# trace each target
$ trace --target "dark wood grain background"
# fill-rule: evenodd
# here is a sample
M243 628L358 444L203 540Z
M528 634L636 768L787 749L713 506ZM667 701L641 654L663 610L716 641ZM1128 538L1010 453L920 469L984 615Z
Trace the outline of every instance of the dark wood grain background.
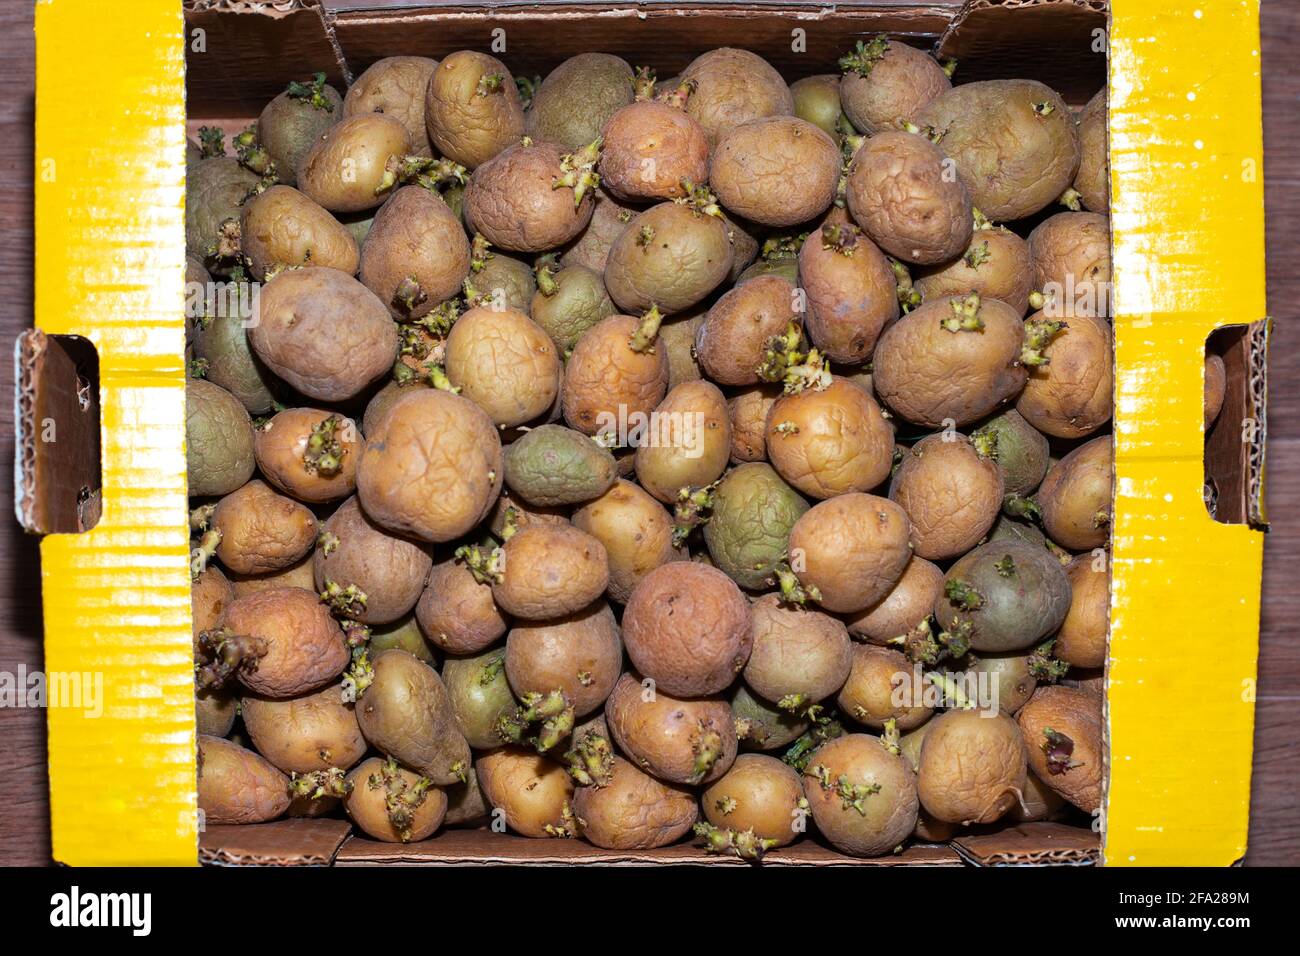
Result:
M1300 240L1300 74L1295 55L1296 36L1300 35L1300 4L1292 0L1263 0L1262 41L1270 308L1277 324L1271 358L1267 493L1272 528L1266 547L1252 803L1248 865L1300 864L1300 636L1300 589L1289 575L1300 572L1300 512L1291 506L1300 498L1300 342L1295 331L1300 315L1300 271L1294 262ZM0 348L0 464L0 670L41 667L42 635L37 543L23 534L12 518L13 425L9 408L13 369L8 351L15 335L32 321L31 286L34 50L31 3L9 0L0 5ZM43 712L0 708L0 865L43 864L50 860ZM96 131L85 129L89 147Z

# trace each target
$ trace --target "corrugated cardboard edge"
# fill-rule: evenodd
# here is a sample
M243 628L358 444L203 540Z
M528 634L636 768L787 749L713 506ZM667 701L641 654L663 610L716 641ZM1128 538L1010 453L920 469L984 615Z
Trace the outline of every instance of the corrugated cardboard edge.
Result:
M959 836L951 840L951 846L965 861L978 866L1093 866L1100 861L1099 835L1089 830L1050 822L1040 822Z
M1265 501L1264 486L1266 470L1267 430L1268 355L1272 330L1272 318L1267 318L1250 326L1248 367L1251 405L1250 414L1257 425L1255 440L1249 444L1247 520L1251 526L1266 532L1269 528Z
M200 836L199 860L203 865L277 867L310 866L330 866L351 831L350 823L340 819L288 819L265 824L247 825L214 825L206 828Z
M14 404L15 450L14 470L15 514L20 525L30 533L41 533L36 511L36 440L34 414L35 396L34 371L45 345L45 335L37 329L23 331L17 338L14 347L14 379L15 383Z

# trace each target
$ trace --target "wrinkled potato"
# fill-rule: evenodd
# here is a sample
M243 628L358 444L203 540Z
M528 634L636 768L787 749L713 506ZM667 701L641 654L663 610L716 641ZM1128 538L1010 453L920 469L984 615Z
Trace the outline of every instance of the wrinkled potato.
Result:
M656 341L656 348L664 348L668 363L668 386L670 390L680 384L701 379L703 374L694 352L694 343L700 327L703 323L708 310L701 306L692 312L678 314L661 323Z
M259 470L277 489L299 500L311 503L323 503L346 497L355 489L357 461L364 443L354 422L335 413L312 408L287 408L276 414L255 430L255 456Z
M714 564L743 588L760 589L774 586L777 582L777 566L784 561L791 527L810 506L765 462L750 462L733 469L719 483L713 493L711 515L703 530L705 541Z
M614 302L627 311L641 312L656 307L665 313L680 312L698 303L728 278L735 257L725 222L721 218L675 202L665 202L650 208L633 218L610 248L604 272L605 285Z
M200 734L198 738L198 805L206 825L261 823L276 819L285 813L289 805L288 778L261 756L234 743L217 737Z
M684 787L669 785L643 773L628 761L614 756L609 783L601 787L590 786L579 788L574 797L572 810L581 821L581 834L591 843L605 849L650 849L671 844L688 832L698 817L698 807L694 793Z
M416 605L416 619L426 638L436 646L452 654L474 654L490 646L506 633L507 623L494 601L490 584L478 581L470 570L458 559L436 563L429 573L428 582Z
M789 548L791 566L799 582L812 598L826 610L838 613L855 613L873 605L891 591L900 578L911 556L909 520L904 510L892 501L863 493L846 493L820 502L799 518L791 530Z
M920 270L914 279L914 288L920 292L924 301L950 296L978 293L982 299L998 299L1022 315L1027 311L1030 293L1035 289L1033 263L1028 243L1010 230L985 223L977 225L964 252L953 261Z
M637 584L656 567L684 556L674 544L672 515L638 484L620 479L603 494L575 512L572 519L574 526L599 540L606 547L609 569L608 596L619 604L625 604Z
M357 493L365 513L387 529L435 543L458 539L484 519L498 495L504 479L500 439L490 417L467 398L438 389L416 389L398 399L369 436L357 468Z
M713 827L731 835L726 841L742 858L758 858L766 850L791 844L804 832L806 815L801 781L797 771L776 758L759 754L741 754L729 771L700 794L703 815Z
M443 822L445 826L476 826L486 819L490 810L478 781L478 774L476 769L464 783L447 788L448 806Z
M769 413L781 391L777 386L763 384L736 390L727 401L732 428L731 460L735 463L763 461L767 457L766 444L766 426Z
M1204 367L1205 388L1204 393L1204 427L1207 432L1217 419L1223 407L1227 387L1225 362L1221 356L1209 352L1206 356Z
M333 87L323 82L324 76L317 76L319 82L290 84L289 88L272 99L262 111L256 125L257 142L273 162L278 181L291 186L296 184L296 174L304 156L344 116L343 99Z
M460 290L470 271L470 244L459 220L436 194L420 186L408 186L398 189L379 211L362 247L359 263L360 281L377 296L393 316L406 320L420 319Z
M470 169L475 169L521 137L524 132L524 118L521 100L513 76L499 59L473 51L458 51L444 58L430 80L425 98L425 120L429 137L438 153Z
M1078 316L1053 333L1041 352L1048 362L1031 368L1026 385L1016 404L1016 410L1038 431L1054 437L1072 439L1091 434L1109 422L1112 416L1113 370L1112 329L1104 319ZM1055 325L1041 311L1026 321L1027 338L1032 338L1043 329L1051 330Z
M610 732L621 751L642 770L666 782L692 785L713 781L725 774L735 760L737 751L737 732L731 707L724 699L716 697L694 700L685 700L670 696L657 687L648 687L631 674L623 674L609 693L605 708L605 718Z
M1047 301L1044 310L1048 318L1056 319L1083 316L1107 317L1111 310L1111 269L1109 220L1106 215L1088 212L1061 212L1043 221L1030 233L1028 241L1034 268L1036 288L1042 291Z
M943 572L939 567L923 558L913 555L907 563L900 578L884 597L862 611L850 616L846 622L851 635L875 644L885 644L914 630L929 617L943 584Z
M472 264L470 275L466 281L466 301L472 306L481 305L527 313L537 288L533 270L527 263L503 253L489 253L481 269Z
M238 400L223 388L201 379L188 379L186 385L186 438L188 493L192 498L227 494L244 485L251 477L255 468L253 430L248 413Z
M497 648L469 657L448 657L443 666L441 675L449 696L457 727L472 748L491 748L502 744L501 721L514 715L517 705L505 672L506 654Z
M1014 720L1003 713L993 715L973 709L953 709L933 719L922 744L917 777L920 801L926 810L939 821L963 824L993 822L1003 817L1016 803L1025 786L1027 768L1025 743Z
M1080 689L1060 686L1041 687L1019 712L1017 719L1028 753L1029 767L1041 782L1073 805L1088 813L1095 813L1101 805L1104 770L1104 747L1101 697Z
M561 425L547 424L531 429L504 450L505 485L526 504L542 508L580 504L602 496L617 479L617 465L611 453L587 436Z
M1112 436L1104 435L1089 441L1070 452L1049 470L1035 497L1041 510L1043 527L1050 538L1071 551L1087 551L1104 545L1110 535L1113 465Z
M525 124L528 135L536 139L556 142L572 150L590 143L600 135L604 124L621 109L632 103L634 92L632 67L622 58L605 53L587 52L569 58L549 73L536 90L525 114Z
M758 383L772 339L784 336L792 325L802 326L802 315L795 310L796 292L794 284L778 276L760 276L740 283L722 295L708 311L696 334L694 352L702 370L711 380L723 385L746 385Z
M506 747L483 754L475 764L479 784L490 810L501 810L506 826L524 836L538 838L549 836L572 835L572 811L570 800L574 792L574 785L564 768L535 752Z
M421 631L413 615L408 615L392 623L371 628L367 647L370 655L392 648L404 650L431 666L436 666L438 658Z
M901 652L887 648L865 644L853 644L851 670L835 700L840 712L863 725L882 731L891 719L899 731L910 731L930 718L933 709L925 703L919 669L914 672L912 664Z
M264 643L265 652L256 658L255 666L238 668L238 678L252 692L276 699L296 697L330 683L344 670L350 659L343 632L313 591L287 587L262 590L238 598L227 607L224 627L235 637L248 637Z
M993 459L964 435L946 432L924 438L905 453L891 483L890 496L907 513L911 526L911 541L915 555L930 560L946 560L966 553L986 536L1000 512L1004 493L1002 475Z
M337 685L328 685L318 691L287 700L278 700L246 695L241 698L240 709L245 728L258 752L283 772L307 773L334 768L348 770L365 755L367 744L361 733L352 704L344 701L342 688Z
M185 210L186 251L211 271L222 275L229 274L237 261L236 250L231 248L231 223L238 224L244 200L259 186L259 176L247 169L232 157L216 156L201 161L188 169Z
M332 213L353 213L376 208L387 198L395 182L394 168L412 149L405 126L397 119L379 113L364 113L343 120L331 127L300 160L297 170L297 186L306 196Z
M448 693L436 670L404 651L391 648L375 656L372 661L373 675L369 686L357 701L355 712L363 735L372 746L441 786L463 780L471 770L471 757L468 745L457 727Z
M766 594L750 606L752 649L742 674L747 685L760 696L787 710L803 711L836 693L848 677L854 659L847 628L839 619L812 609L786 605L779 594Z
M423 840L433 835L442 823L448 807L448 796L442 789L432 786L429 779L400 766L394 760L372 757L356 767L347 777L350 789L343 802L348 815L369 837L386 842L403 843Z
M758 224L777 227L788 226L810 221L828 209L835 197L841 166L840 152L832 137L805 120L789 115L755 119L735 127L720 137L710 160L709 183L726 209Z
M412 155L429 157L433 155L425 123L424 106L429 82L438 65L438 60L419 56L393 56L379 59L359 75L348 89L343 101L343 117L349 117L369 113L381 113L400 121L406 129Z
M1110 611L1110 578L1108 555L1087 555L1075 558L1065 570L1073 593L1069 611L1056 636L1052 652L1056 658L1076 667L1089 668L1101 667L1105 665Z
M552 339L561 353L570 351L583 333L603 319L615 314L617 310L606 291L600 274L583 265L571 265L563 268L550 277L550 284L534 293L529 308L529 315ZM660 329L662 339L666 326Z
M468 398L485 411L496 425L506 427L524 424L545 414L556 402L563 370L557 348L548 335L525 315L510 309L479 308L470 309L455 322L446 341L446 371L448 379Z
M700 380L681 384L669 392L653 413L659 427L637 448L635 465L637 478L643 487L662 502L671 503L678 499L683 489L696 490L712 484L725 470L730 456L731 434L724 396L712 382Z
M668 376L667 360L661 349L635 351L630 344L642 323L632 316L614 315L601 321L581 336L564 367L564 379L561 391L564 419L571 428L588 435L615 431L621 420L629 422L636 413L647 417L665 396Z
M234 697L222 691L196 691L195 702L196 726L198 734L222 738L229 735L238 716L238 703Z
M241 248L254 278L261 280L270 272L286 267L309 265L332 268L350 274L357 272L359 257L358 246L351 233L330 214L302 193L289 186L275 185L245 203L240 216Z
M844 74L839 83L840 102L844 112L857 130L869 136L897 128L900 122L911 122L922 109L938 96L951 88L951 83L943 68L928 54L898 41L890 41L883 34L865 43L859 42L857 48L841 59L840 64Z
M798 257L799 277L807 298L806 329L811 342L831 361L853 365L868 360L882 331L899 317L900 310L894 273L887 259L856 225L848 222L827 224L810 234L803 244Z
M619 200L634 201L674 199L687 195L683 180L694 185L706 182L709 176L709 141L703 129L683 109L655 100L644 100L624 107L607 119L602 131L603 145L599 166L601 185Z
M233 596L237 598L260 591L287 587L298 588L313 591L315 587L312 569L313 554L309 553L288 567L275 571L252 575L230 574Z
M777 71L759 56L746 50L725 47L706 52L695 58L680 75L679 81L693 83L694 87L686 101L686 112L701 125L712 149L727 132L745 122L765 117L794 114L794 104L790 89Z
M224 566L235 573L254 574L282 569L295 563L310 551L315 543L318 529L316 519L310 509L288 497L278 494L264 482L256 479L219 500L212 515L211 524L222 536L215 553Z
M857 856L876 856L896 850L912 832L916 824L918 808L916 777L903 757L890 752L879 738L862 734L850 734L825 742L810 757L802 778L803 791L819 831L840 851Z
M493 596L498 606L508 614L533 621L553 621L586 608L599 597L608 584L608 562L605 547L599 540L571 525L549 524L530 524L509 538L503 547L502 570L493 585Z
M485 236L495 247L520 252L539 252L560 247L581 233L590 220L595 198L583 173L594 160L594 154L568 153L559 144L527 140L508 147L478 167L470 178L464 197L466 219L471 229Z
M1077 117L1081 156L1079 167L1073 183L1073 188L1078 194L1084 208L1096 213L1106 213L1109 208L1109 180L1107 126L1107 92L1103 86L1089 101Z
M1059 816L1062 809L1065 805L1065 801L1030 772L1026 778L1026 785L1019 803L1008 815L1007 819L1016 823L1052 820Z
M197 650L197 639L200 633L220 626L224 618L226 608L235 596L234 589L230 581L215 564L208 564L191 586L192 632Z
M597 601L588 607L559 619L541 623L518 622L509 632L506 643L505 667L510 686L521 700L535 694L543 696L559 690L580 719L603 705L618 678L622 663L622 646L613 612L605 601Z
M315 552L313 570L317 589L323 593L346 592L339 595L348 617L366 624L381 625L396 621L410 612L420 597L432 566L432 559L425 548L416 543L386 532L364 514L355 496L345 501L323 524L323 543ZM361 594L345 593L354 588Z
M207 363L204 379L230 392L243 405L250 415L262 415L272 410L276 402L276 392L283 388L261 362L254 356L246 334L247 320L241 315L223 314L206 318L193 335L193 356Z

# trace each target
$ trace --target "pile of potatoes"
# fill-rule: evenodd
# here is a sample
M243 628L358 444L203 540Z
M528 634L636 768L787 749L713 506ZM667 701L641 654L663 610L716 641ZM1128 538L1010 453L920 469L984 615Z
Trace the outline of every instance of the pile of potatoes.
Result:
M1072 819L1084 826L1099 807L1103 764L1101 678L1108 624L1112 371L1104 95L1077 112L1042 83L1016 79L953 85L949 70L916 48L879 36L848 51L836 72L788 82L756 54L728 47L703 54L671 80L602 53L577 55L537 82L480 52L378 60L342 96L319 75L290 84L226 150L222 131L204 128L189 150L186 290L217 288L252 310L215 308L212 295L187 299L188 447L200 805L208 825L344 813L371 839L414 842L456 825L633 850L687 841L752 860L810 835L852 855L874 856L992 822Z

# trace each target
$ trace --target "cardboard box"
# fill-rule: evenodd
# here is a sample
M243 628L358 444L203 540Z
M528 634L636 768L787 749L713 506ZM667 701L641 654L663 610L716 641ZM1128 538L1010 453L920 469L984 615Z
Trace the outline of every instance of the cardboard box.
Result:
M533 3L427 4L371 10L361 3L243 2L139 0L129 12L87 0L52 0L37 7L36 326L18 345L18 512L29 531L50 533L42 543L47 669L103 675L102 716L57 708L48 711L53 856L69 864L251 864L699 862L705 855L692 845L625 855L567 841L531 841L477 831L449 831L421 844L393 846L352 837L343 820L289 821L253 827L197 827L184 451L183 268L184 141L187 121L242 128L288 80L319 69L339 88L380 56L486 47L502 28L512 69L542 74L572 53L602 49L670 73L707 48L736 44L766 56L788 79L827 71L856 38L881 32L961 59L960 80L1015 76L1039 78L1079 105L1109 78L1116 353L1112 631L1106 714L1110 753L1106 805L1095 830L1049 824L989 829L941 847L918 846L887 860L851 860L810 841L769 855L768 865L889 864L1231 864L1244 853L1248 811L1262 542L1265 357L1262 158L1257 4L1214 0L1175 9L1157 0L972 0L961 8L910 3ZM1208 334L1226 326L1250 326L1222 332L1230 393L1206 450L1201 424L1202 356ZM98 389L90 388L93 360L69 335L84 336L98 353ZM75 441L43 442L41 428L51 421ZM1207 467L1218 521L1211 519L1202 492Z

